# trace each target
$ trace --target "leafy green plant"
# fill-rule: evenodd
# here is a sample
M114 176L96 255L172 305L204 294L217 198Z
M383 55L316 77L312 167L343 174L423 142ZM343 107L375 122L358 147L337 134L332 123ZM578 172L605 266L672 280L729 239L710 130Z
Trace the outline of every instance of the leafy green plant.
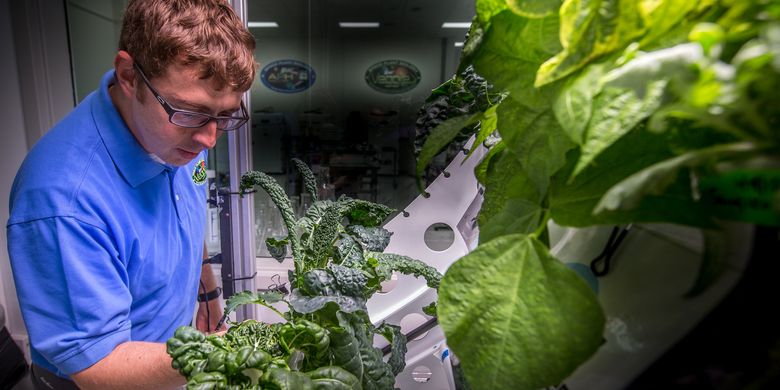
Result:
M405 367L406 338L398 326L384 323L374 327L367 313L366 302L395 271L425 278L429 287L438 288L442 276L437 270L416 259L384 252L392 234L380 226L393 210L388 207L363 200L341 197L336 201L318 200L307 209L304 216L296 220L288 197L273 178L261 172L251 171L243 174L240 186L242 194L259 186L268 193L281 212L287 231L286 237L267 238L266 244L271 254L281 263L290 247L294 265L289 274L291 293L286 297L276 292L240 292L226 301L225 316L243 304L259 304L269 308L285 319L284 323L266 324L251 320L234 323L223 336L202 334L191 326L180 327L167 343L167 351L173 359L173 367L188 379L188 389L309 389L380 390L393 388L395 377ZM316 200L314 176L302 161L294 160L303 177L305 186ZM383 353L372 345L375 333L385 337L391 345L391 355L387 362L383 361ZM279 302L287 303L289 310L282 313L272 305Z
M621 0L476 0L476 13L462 54L460 70L470 67L508 97L479 111L449 117L430 132L418 160L417 173L423 172L433 153L453 139L461 128L479 123L478 142L497 129L501 140L492 146L474 173L485 188L484 202L479 216L480 246L450 267L441 283L438 313L440 324L469 381L490 389L535 389L559 384L600 348L605 319L596 295L576 274L550 255L546 228L551 220L560 225L578 227L639 222L666 222L704 228L705 248L713 248L709 240L716 236L720 219L733 219L780 225L779 160L780 142L780 3L776 0L747 1ZM690 294L699 293L717 278L720 266L707 260L718 257L706 252L701 273Z

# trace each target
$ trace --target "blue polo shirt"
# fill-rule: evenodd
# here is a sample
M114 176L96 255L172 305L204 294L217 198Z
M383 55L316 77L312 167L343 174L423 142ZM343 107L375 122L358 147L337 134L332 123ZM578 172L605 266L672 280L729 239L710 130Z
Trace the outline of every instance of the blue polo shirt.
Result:
M139 144L123 121L108 95L108 86L115 81L114 72L110 71L103 78L99 89L91 94L37 143L27 156L16 176L10 196L10 216L7 227L8 248L21 309L30 338L33 361L63 377L87 368L106 356L119 344L129 341L165 342L178 327L189 324L193 317L202 258L206 204L206 187L192 175L206 156L205 150L186 166L176 167L157 162Z

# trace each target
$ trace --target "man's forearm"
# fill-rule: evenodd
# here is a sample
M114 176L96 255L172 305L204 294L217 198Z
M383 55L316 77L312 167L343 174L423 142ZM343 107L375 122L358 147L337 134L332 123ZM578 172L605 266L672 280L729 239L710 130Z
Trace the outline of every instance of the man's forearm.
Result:
M171 357L167 354L165 344L146 342L126 342L119 345L107 356L92 366L71 376L78 386L82 389L129 389L173 389L186 383L186 379L171 367Z

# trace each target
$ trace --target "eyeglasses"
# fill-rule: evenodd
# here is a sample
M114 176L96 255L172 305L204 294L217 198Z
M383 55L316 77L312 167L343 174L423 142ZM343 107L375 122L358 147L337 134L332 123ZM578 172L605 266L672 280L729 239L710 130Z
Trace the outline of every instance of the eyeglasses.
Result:
M191 128L198 128L204 126L214 119L218 130L227 131L236 130L245 124L248 120L248 113L242 100L240 104L240 116L214 116L202 113L179 109L173 107L156 91L138 64L134 61L134 66L156 99L162 106L169 116L169 122L180 127Z

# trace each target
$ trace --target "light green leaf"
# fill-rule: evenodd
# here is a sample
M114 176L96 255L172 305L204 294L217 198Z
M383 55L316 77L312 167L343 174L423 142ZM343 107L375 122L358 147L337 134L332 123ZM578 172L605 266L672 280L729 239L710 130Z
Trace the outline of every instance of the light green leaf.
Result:
M754 144L746 142L733 144L723 144L697 150L672 158L661 161L627 177L609 189L596 206L593 214L599 214L606 211L626 211L636 209L644 197L651 195L661 196L676 179L681 169L693 167L715 160L722 161L738 156L748 156L756 153L758 149Z
M559 125L551 109L540 111L531 110L509 99L501 104L498 110L499 122L499 132L508 149L514 153L523 169L534 184L539 194L543 196L546 192L549 184L550 177L566 163L565 153L575 146Z
M580 158L570 179L572 180L599 156L605 150L630 131L638 124L652 114L661 104L662 98L668 82L662 79L650 82L647 86L639 90L611 88L607 88L596 97L593 103L593 113L585 134L585 138Z
M536 389L557 385L592 355L601 344L604 324L604 315L592 290L577 274L549 254L547 248L534 238L519 234L500 237L481 245L473 252L454 263L446 274L439 292L439 321L445 333L448 344L459 358L469 382L486 389Z
M541 222L543 211L541 205L542 198L514 154L506 150L492 159L487 175L486 189L482 206L478 217L478 221L480 229L479 242L484 243L501 236L514 233L530 233L536 230Z
M591 117L593 100L594 96L598 94L601 89L600 80L604 73L605 65L592 65L587 68L579 75L575 78L568 79L564 86L561 87L558 95L554 98L552 107L556 118L561 126L572 141L579 145L583 144L583 135Z
M466 159L468 159L477 149L481 147L483 142L497 129L497 118L496 111L500 103L497 105L493 105L484 112L482 120L481 119L480 129L471 147L471 149L468 153Z
M558 32L558 18L554 16L538 19L530 19L517 15L510 11L504 11L493 18L490 30L483 36L479 52L474 59L474 66L478 73L499 89L508 91L511 97L526 106L533 108L547 107L552 91L534 89L534 81L538 67L560 49L557 36Z
M537 18L552 15L556 15L561 4L561 0L507 0L508 7L519 15L531 18Z
M476 0L475 2L476 16L481 23L485 24L489 23L493 16L499 13L508 8L506 0Z
M713 4L713 0L692 1L686 0L644 0L639 2L639 10L643 20L648 29L646 34L641 41L641 46L645 47L657 40L669 35L669 32L686 21L686 17L693 12L700 12Z
M557 224L569 226L588 226L602 224L622 224L634 222L657 222L664 221L696 226L711 226L710 212L702 205L692 200L690 181L687 177L680 178L670 186L665 194L660 196L649 196L643 200L640 208L632 211L606 212L596 215L592 213L596 205L607 191L625 178L651 165L675 156L669 148L668 137L651 133L645 130L643 126L638 126L606 150L588 167L569 183L568 176L579 158L576 151L570 152L567 166L556 175L552 182L549 201L551 216Z
M565 0L561 7L560 18L560 39L563 50L540 66L536 76L535 85L539 87L563 78L571 74L596 59L606 54L622 49L635 38L641 36L646 30L639 12L637 2L633 1L607 0Z

